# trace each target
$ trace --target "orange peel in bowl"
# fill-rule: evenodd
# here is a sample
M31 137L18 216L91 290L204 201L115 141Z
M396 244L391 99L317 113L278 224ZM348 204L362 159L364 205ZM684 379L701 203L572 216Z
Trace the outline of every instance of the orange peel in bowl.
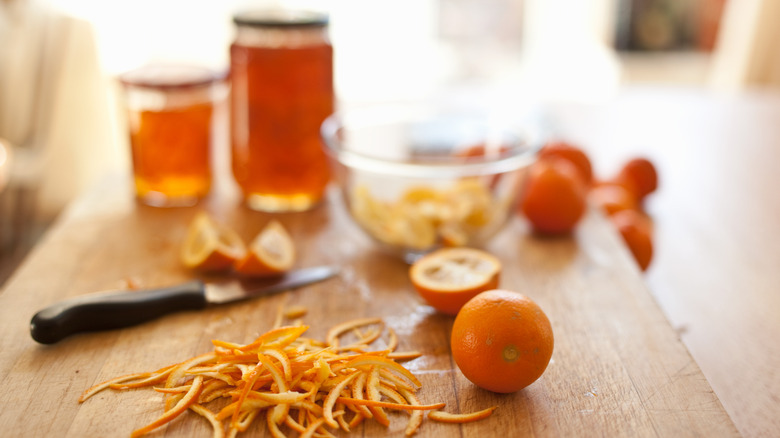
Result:
M292 238L280 222L273 220L266 225L250 244L245 256L234 264L236 272L242 275L259 277L279 275L291 269L295 261L296 254Z
M480 178L463 178L443 187L421 185L409 187L394 200L384 200L372 194L367 186L362 185L355 188L350 199L350 211L353 217L367 233L379 242L393 248L403 248L418 252L422 252L441 245L448 246L465 246L478 243L499 228L511 207L511 199L493 194L489 185Z
M230 269L236 261L244 257L246 250L244 243L235 231L228 227L215 221L206 212L200 212L194 218L189 226L185 240L180 253L180 259L186 268L209 272L224 271Z
M456 247L454 248L443 248L430 253L417 260L410 268L409 273L412 284L420 295L427 303L441 312L450 315L456 315L462 306L469 300L481 292L497 288L502 267L501 262L494 256L482 250L472 248Z

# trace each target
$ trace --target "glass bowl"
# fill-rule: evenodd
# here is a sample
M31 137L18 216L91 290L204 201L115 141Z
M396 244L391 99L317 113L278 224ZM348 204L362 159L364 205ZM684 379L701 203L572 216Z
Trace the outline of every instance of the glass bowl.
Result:
M336 112L323 122L321 129L324 148L332 166L333 174L349 215L362 230L385 251L398 255L410 263L426 253L443 246L481 247L505 225L515 211L527 170L542 143L542 132L525 117L506 117L480 109L431 103L376 105Z

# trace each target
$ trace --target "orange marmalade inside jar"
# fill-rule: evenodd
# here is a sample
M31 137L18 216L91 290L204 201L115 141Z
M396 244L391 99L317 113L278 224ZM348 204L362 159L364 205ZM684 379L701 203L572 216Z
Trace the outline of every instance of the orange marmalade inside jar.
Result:
M250 208L263 211L297 211L309 209L321 199L329 179L329 167L321 145L319 129L324 119L334 111L332 48L327 35L328 15L310 12L274 11L252 11L235 15L236 37L230 49L231 67L231 134L233 174Z
M155 206L183 206L192 205L209 193L212 182L211 157L214 101L217 97L218 77L210 69L193 66L161 64L142 67L121 76L127 110L134 180L137 198L143 203Z

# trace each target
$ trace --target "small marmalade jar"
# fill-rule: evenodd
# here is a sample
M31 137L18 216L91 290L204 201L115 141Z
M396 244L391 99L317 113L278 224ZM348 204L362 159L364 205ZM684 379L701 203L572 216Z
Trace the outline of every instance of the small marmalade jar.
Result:
M191 206L209 194L212 183L211 159L214 136L214 104L221 99L222 84L220 75L208 68L186 65L158 64L141 67L121 75L120 81L123 86L131 149L134 183L138 200L147 205L162 207Z
M236 35L230 49L231 71L231 133L232 169L235 179L243 193L246 204L254 210L276 212L307 210L320 201L330 178L328 163L322 147L319 133L321 124L334 110L333 69L333 51L328 35L328 16L322 13L305 11L267 11L245 11L235 15Z

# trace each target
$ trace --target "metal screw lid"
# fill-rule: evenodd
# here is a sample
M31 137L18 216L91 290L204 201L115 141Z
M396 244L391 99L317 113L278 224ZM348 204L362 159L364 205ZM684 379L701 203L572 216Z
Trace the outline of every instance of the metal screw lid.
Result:
M283 28L294 27L320 27L327 26L329 21L329 17L327 13L315 11L307 10L267 9L261 9L257 10L249 10L237 13L233 17L233 22L237 25L242 26Z

